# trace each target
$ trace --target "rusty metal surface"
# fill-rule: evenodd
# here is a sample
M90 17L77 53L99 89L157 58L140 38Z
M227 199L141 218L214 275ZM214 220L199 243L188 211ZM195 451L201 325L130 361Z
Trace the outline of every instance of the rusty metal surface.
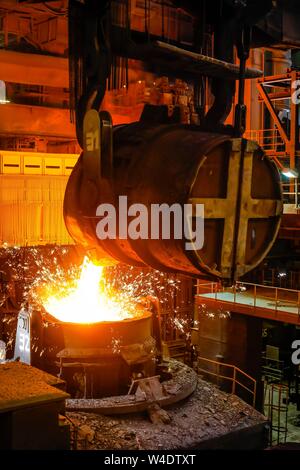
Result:
M112 321L93 323L89 324L64 322L57 320L47 313L44 319L57 325L61 328L63 335L65 348L73 350L95 349L104 348L113 349L114 345L114 341L118 341L118 347L116 348L119 352L120 347L138 343L142 343L151 336L152 328L152 313L144 311L141 315L131 319L127 319L120 321Z
M232 139L224 135L200 132L197 127L180 125L153 125L142 122L126 126L117 127L114 132L114 176L113 181L116 207L118 207L117 196L127 195L129 203L142 203L150 210L150 205L166 203L170 206L175 203L203 203L205 213L203 250L185 251L184 240L148 239L132 239L98 240L96 234L96 208L103 200L100 185L97 195L88 192L88 180L84 178L83 161L79 160L69 180L65 196L64 211L66 225L72 237L98 258L110 262L116 261L139 266L148 265L162 271L178 271L186 274L210 278L215 277L227 279L240 276L252 269L261 261L271 247L278 231L282 209L282 199L278 172L274 164L266 158L257 144L239 139ZM83 208L81 198L83 194L85 202L89 196L89 205Z
M242 162L242 141L238 139L232 141L232 146L228 164L226 197L222 196L218 198L207 198L192 197L188 200L194 204L201 203L205 204L205 219L223 220L223 233L220 258L220 263L215 267L221 275L226 278L230 277L233 267L235 270L235 277L240 277L255 266L264 258L275 239L278 231L282 209L279 186L274 185L277 172L270 161L254 155L259 149L255 142L248 141L245 150ZM255 198L255 189L258 187L262 188ZM273 182L267 179L272 178L272 170L274 178ZM239 176L243 164L242 176ZM192 188L192 195L196 190ZM252 235L253 241L249 240ZM201 190L197 185L197 190Z
M170 68L173 60L175 63L176 70L181 69L193 76L203 75L225 79L238 80L239 76L239 66L235 64L231 63L208 56L183 49L179 47L161 41L157 41L148 48L151 59L166 61ZM251 79L261 77L263 73L261 70L254 68L247 68L245 74L245 78Z
M66 404L67 411L72 411L77 410L89 412L100 413L104 415L114 415L140 412L146 410L150 403L146 396L140 393L134 394L130 394L118 396L114 396L101 399L91 400L69 399ZM197 386L197 374L189 367L175 360L170 360L164 364L172 374L171 378L161 383L162 387L162 396L156 396L155 401L161 406L168 406L184 399L191 395L195 390Z
M238 80L239 76L239 66L235 64L221 60L202 54L196 53L174 45L159 40L139 44L132 42L127 45L126 56L139 60L147 60L147 67L157 69L158 65L165 74L169 75L173 73L177 76L192 77L200 77L204 75L209 77L213 77L232 80ZM255 68L247 68L245 78L250 79L262 76L262 71ZM112 37L112 41L118 47L115 37Z
M9 363L0 364L0 414L2 413L21 408L53 402L63 401L70 396L62 390L65 385L64 381L31 366L18 362L11 362Z
M90 324L61 322L46 313L44 319L47 323L51 323L58 327L63 337L64 349L58 352L55 364L59 369L59 376L65 378L68 390L73 397L95 398L126 393L128 386L133 375L139 373L146 377L153 375L155 370L155 341L152 335L152 314L143 308L137 317L118 321L99 322Z

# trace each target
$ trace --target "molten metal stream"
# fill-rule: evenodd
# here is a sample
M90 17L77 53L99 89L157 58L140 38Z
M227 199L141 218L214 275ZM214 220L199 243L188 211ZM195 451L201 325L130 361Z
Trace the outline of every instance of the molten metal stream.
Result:
M85 257L81 269L80 277L60 292L58 291L53 293L53 288L47 288L48 294L44 294L42 301L44 307L50 315L63 322L82 323L90 323L112 321L120 321L142 315L142 311L138 308L137 304L125 295L120 292L111 291L105 283L103 267L94 264Z

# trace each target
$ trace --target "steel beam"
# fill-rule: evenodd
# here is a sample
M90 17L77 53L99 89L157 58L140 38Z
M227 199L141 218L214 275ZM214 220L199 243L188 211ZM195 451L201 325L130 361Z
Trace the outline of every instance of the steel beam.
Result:
M52 86L50 87L69 88L68 59L64 58L44 55L23 53L5 50L0 50L1 75L0 79L6 82L19 83L29 85Z
M0 105L0 134L13 135L21 135L48 136L52 136L66 138L75 139L75 125L70 122L70 115L68 109L50 108L45 107L21 105L9 103L10 104Z

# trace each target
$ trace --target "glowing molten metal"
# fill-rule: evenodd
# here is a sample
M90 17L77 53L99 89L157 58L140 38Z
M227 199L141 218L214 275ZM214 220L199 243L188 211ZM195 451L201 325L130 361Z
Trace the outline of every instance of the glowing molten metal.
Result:
M132 302L126 295L115 291L105 283L103 267L94 264L85 257L81 268L80 277L59 289L55 286L47 286L43 294L42 304L48 313L57 319L64 322L81 323L90 323L110 321L120 321L142 315L142 311L136 302Z

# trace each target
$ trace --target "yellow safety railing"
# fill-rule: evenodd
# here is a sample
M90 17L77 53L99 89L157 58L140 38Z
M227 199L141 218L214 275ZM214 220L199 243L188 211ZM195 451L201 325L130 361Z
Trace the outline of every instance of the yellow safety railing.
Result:
M198 356L197 359L198 364L197 371L216 377L218 384L221 379L226 380L232 382L231 393L237 395L237 386L239 386L250 394L252 406L255 407L256 399L257 385L257 381L252 377L237 367L233 365ZM215 365L215 373L211 370L199 366L199 362L205 364L206 366L211 365ZM221 369L224 370L224 368L232 372L231 374L225 375L221 373ZM241 380L248 381L248 386L241 382Z

